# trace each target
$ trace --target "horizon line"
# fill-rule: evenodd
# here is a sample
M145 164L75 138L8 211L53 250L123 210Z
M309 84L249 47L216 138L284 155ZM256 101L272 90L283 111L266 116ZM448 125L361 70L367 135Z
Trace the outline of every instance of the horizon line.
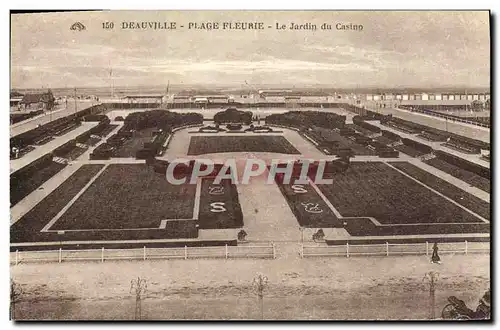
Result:
M269 84L253 85L254 88L235 83L231 84L220 84L194 83L170 83L172 84L150 85L116 85L112 87L114 89L131 88L161 88L166 89L168 85L170 87L202 87L208 89L221 88L225 88L229 87L244 90L249 90L261 88L263 89L267 86L282 86L282 88L300 89L301 88L322 88L342 90L371 89L396 90L415 89L423 90L446 89L482 89L491 90L491 85L487 86L444 85L438 86L400 86L386 86L388 85L380 86L373 85L357 86L336 86L329 84ZM94 85L92 86L77 86L31 87L10 87L10 91L17 90L32 90L55 89L90 89L94 88L107 89L112 88L109 85Z

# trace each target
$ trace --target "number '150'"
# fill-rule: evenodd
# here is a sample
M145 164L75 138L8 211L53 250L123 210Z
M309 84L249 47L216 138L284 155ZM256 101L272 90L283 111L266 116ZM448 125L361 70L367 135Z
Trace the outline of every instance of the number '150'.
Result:
M112 22L103 22L102 24L102 28L105 29L113 29L114 27L114 23Z

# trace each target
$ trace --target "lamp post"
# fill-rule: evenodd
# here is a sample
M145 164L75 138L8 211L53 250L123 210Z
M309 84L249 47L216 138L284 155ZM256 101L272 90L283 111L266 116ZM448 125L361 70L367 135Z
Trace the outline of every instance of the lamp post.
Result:
M134 292L136 296L135 317L136 320L140 320L142 311L141 306L141 301L147 289L147 283L145 279L141 279L140 277L136 277L138 278L131 281L130 293Z
M267 277L261 274L257 274L253 281L254 289L254 290L257 295L258 296L260 309L261 319L264 319L264 314L263 297L265 288L267 287L268 279Z
M429 284L430 305L429 308L429 317L431 320L435 319L435 285L437 281L439 274L439 273L434 271L430 271L424 275L423 281L428 280Z

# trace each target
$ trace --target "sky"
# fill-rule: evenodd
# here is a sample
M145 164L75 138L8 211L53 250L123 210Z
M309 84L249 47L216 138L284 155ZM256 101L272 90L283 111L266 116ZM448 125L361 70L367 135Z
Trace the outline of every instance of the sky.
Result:
M184 11L110 11L102 12L49 13L37 14L15 14L11 16L11 88L38 88L118 86L153 86L172 84L230 85L237 87L267 85L290 85L301 86L318 85L342 88L369 87L489 87L490 79L489 12L380 12L290 11L286 12L258 11ZM200 24L204 22L263 22L266 30L188 30L189 22ZM123 22L145 22L176 22L178 30L140 30L122 29ZM292 22L298 24L316 24L317 30L275 30L276 22L289 27ZM335 30L336 23L363 25L363 31ZM69 29L76 22L80 22L87 28L81 32ZM114 22L114 30L103 29L103 22ZM322 23L330 24L333 30L320 30Z

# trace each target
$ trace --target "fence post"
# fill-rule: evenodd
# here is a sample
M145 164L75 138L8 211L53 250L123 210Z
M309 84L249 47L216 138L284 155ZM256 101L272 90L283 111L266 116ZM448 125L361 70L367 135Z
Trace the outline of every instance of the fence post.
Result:
M429 246L428 241L426 241L426 256L428 256Z
M276 259L276 257L275 244L274 243L270 243L272 244L273 258L274 259Z
M188 257L187 250L187 245L185 245L184 253L184 257L186 261Z
M18 265L18 256L19 252L20 251L16 250L15 259L15 265Z
M389 244L390 243L386 242L386 256L389 256Z
M228 246L226 242L225 247L225 259L228 259Z
M301 258L305 257L304 256L304 246L301 242L300 247L300 251L299 253Z
M466 239L465 241L465 255L469 254L468 253L468 243Z
M146 260L146 246L144 246L143 251L143 260Z
M101 262L104 262L104 247L102 247L101 254Z
M349 257L349 245L347 241L346 246L346 257Z
M59 263L61 263L62 259L62 248L60 248L59 251Z

